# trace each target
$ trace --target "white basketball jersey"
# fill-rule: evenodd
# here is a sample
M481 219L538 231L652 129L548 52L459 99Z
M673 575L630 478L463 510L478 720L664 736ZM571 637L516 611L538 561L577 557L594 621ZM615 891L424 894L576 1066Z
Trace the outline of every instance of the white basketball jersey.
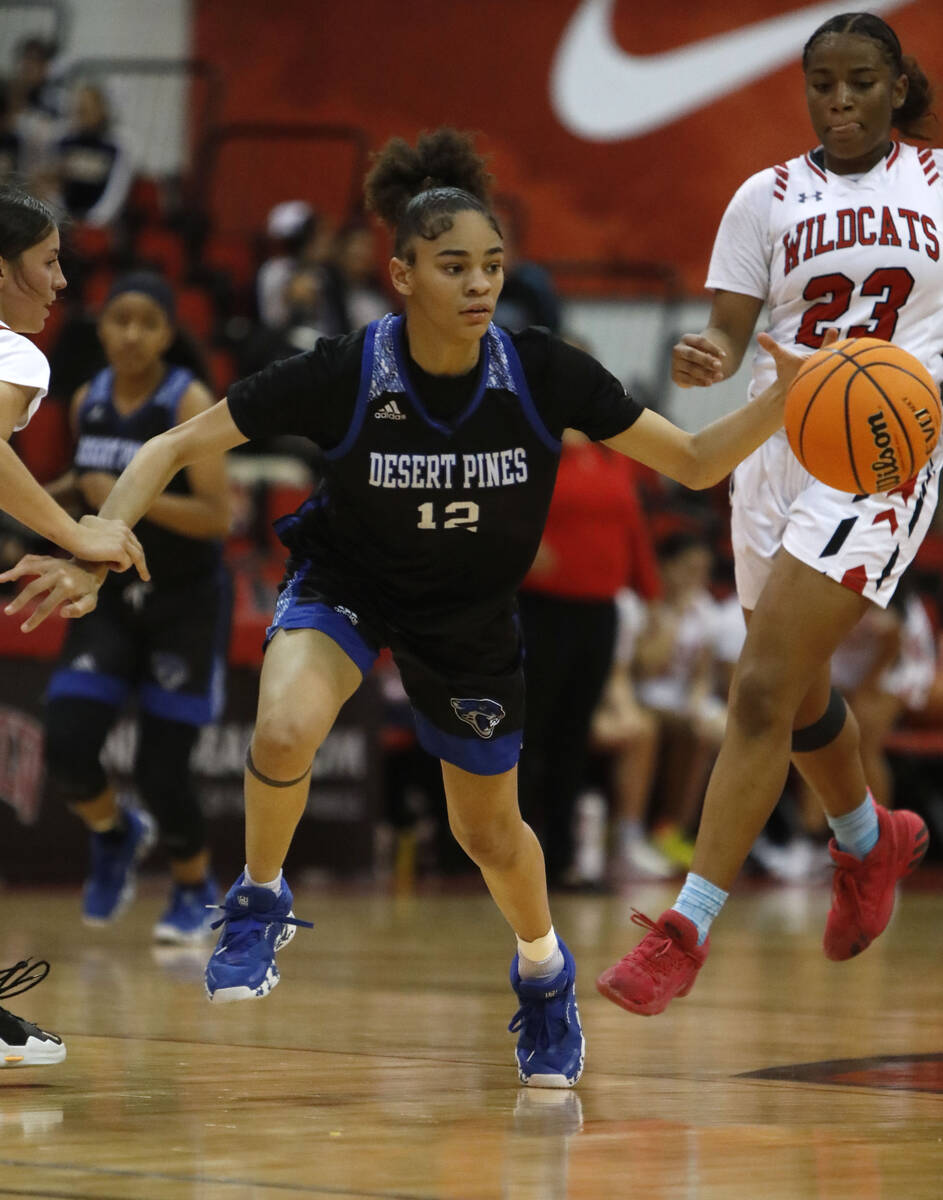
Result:
M922 361L939 384L943 375L943 151L894 142L888 155L861 177L832 174L818 163L816 151L752 175L734 195L718 229L707 280L708 288L752 295L767 302L770 334L778 342L811 352L820 346L826 329L837 328L841 337L872 336L894 341ZM763 390L776 375L770 355L758 349L750 389L751 398Z

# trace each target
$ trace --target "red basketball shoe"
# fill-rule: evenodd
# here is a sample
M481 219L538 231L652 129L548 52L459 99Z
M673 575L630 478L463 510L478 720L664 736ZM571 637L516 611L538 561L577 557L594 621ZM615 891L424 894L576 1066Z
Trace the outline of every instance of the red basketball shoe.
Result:
M654 1015L663 1011L675 996L683 997L689 993L709 950L709 936L701 946L697 946L698 927L674 909L668 909L656 923L634 909L631 921L649 931L639 944L616 964L602 973L595 984L600 993L627 1010L642 1015Z
M863 861L840 850L833 838L828 845L835 867L831 908L828 915L823 944L826 956L833 960L846 960L859 954L887 927L893 909L896 883L916 869L926 852L929 835L925 822L914 813L906 810L890 811L875 803L879 826L879 840Z

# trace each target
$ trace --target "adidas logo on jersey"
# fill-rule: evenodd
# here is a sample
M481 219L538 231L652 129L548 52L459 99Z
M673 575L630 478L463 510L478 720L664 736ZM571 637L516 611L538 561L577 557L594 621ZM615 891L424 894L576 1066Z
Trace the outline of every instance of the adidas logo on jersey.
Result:
M406 415L399 408L395 400L390 400L373 414L376 419L384 419L401 421L406 419Z

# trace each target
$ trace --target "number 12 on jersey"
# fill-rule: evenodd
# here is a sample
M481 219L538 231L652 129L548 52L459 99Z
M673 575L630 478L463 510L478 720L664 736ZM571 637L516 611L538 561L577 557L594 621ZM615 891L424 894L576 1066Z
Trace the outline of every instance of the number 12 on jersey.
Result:
M478 532L479 503L467 501L453 501L444 506L444 519L441 525L443 529L463 528L470 532ZM436 519L434 502L424 502L418 506L420 517L416 527L423 530L434 530L440 527Z

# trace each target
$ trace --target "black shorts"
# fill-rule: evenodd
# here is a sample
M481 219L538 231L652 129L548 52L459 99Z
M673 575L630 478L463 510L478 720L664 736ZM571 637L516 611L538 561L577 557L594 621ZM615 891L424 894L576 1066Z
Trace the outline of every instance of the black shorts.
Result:
M46 699L70 696L96 700L117 707L135 690L139 707L152 715L192 725L208 724L219 716L225 699L225 676L233 593L228 575L222 571L168 588L133 579L124 585L110 582L102 589L95 611L70 623L58 666L50 681Z
M292 560L282 583L273 621L267 632L266 643L281 629L317 629L337 643L365 675L383 647L390 647L411 705L420 744L432 755L474 774L495 775L511 769L520 757L524 712L523 648L515 600L441 615L420 630L393 629L370 601L339 595L336 585L328 590L308 562Z

